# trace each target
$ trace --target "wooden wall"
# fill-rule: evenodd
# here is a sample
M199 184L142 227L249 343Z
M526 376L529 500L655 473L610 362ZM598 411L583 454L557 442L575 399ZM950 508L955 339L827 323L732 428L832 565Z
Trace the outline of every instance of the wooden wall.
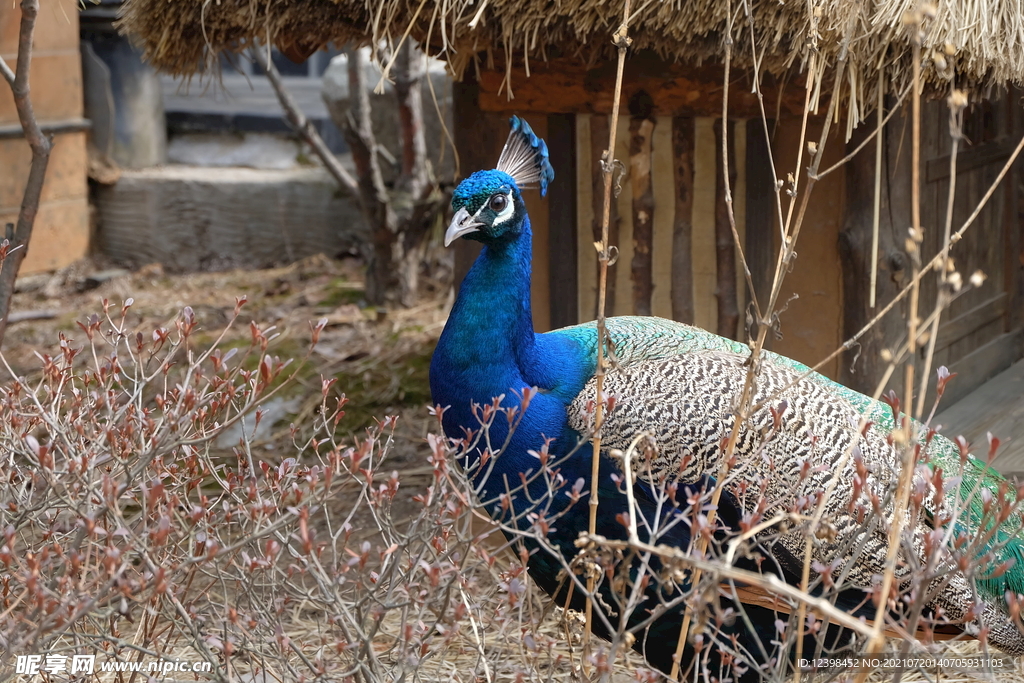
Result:
M813 366L841 345L844 339L842 325L842 268L838 244L845 208L845 169L841 168L817 182L811 193L806 215L796 246L797 257L784 281L777 310L786 309L781 315L781 339L773 340L771 350ZM781 179L796 170L796 159L800 138L800 119L788 118L780 121L774 132L773 148L778 175ZM827 141L820 169L825 169L841 159L846 152L842 134L837 134ZM773 243L772 274L781 239L777 219L773 217ZM839 362L838 358L822 368L820 372L832 378L839 377ZM815 141L820 139L821 121L809 123L807 139ZM801 174L797 208L807 181L805 169ZM783 192L784 210L788 211L788 196ZM809 164L805 150L803 165Z
M1021 358L1024 341L1024 323L1020 293L1022 278L1021 219L1018 214L1019 174L1016 170L1005 179L959 243L950 250L956 266L965 279L979 269L987 276L982 286L964 291L941 316L934 365L946 365L959 375L950 386L946 406ZM957 156L957 180L952 226L954 232L965 222L997 176L1021 135L1019 95L976 104L964 113L964 134L971 143L962 144ZM924 253L929 257L941 248L949 186L949 157L952 146L945 103L929 102L922 110L922 221L931 229L925 232ZM929 313L937 292L935 277L925 278L922 288L923 315Z
M837 242L842 223L844 174L841 169L820 182L811 199L797 250L798 256L793 272L787 275L781 301L792 300L782 318L782 339L772 340L771 349L805 363L816 364L842 343L842 297L841 266ZM695 324L707 330L717 330L717 274L715 253L716 161L720 153L713 130L714 118L696 117L695 135L691 255ZM734 126L736 181L733 192L737 228L747 248L752 270L766 274L770 283L779 244L777 214L771 189L762 182L758 189L769 197L756 196L758 214L748 215L748 165L761 159L748 160L748 137L764 134L760 123L748 127L742 119ZM671 244L674 215L671 132L671 117L658 116L654 135L655 241L654 314L671 319ZM578 241L590 246L592 213L590 171L593 161L589 142L591 114L577 116ZM614 314L632 314L629 264L632 254L631 187L624 181L618 203L620 220L619 263L627 266L618 268ZM781 178L795 169L800 120L789 117L773 127L777 173ZM596 257L591 248L578 251L580 320L593 319L596 297ZM622 117L619 124L617 158L628 159L628 117ZM742 322L748 297L746 281L737 260L737 296ZM846 154L842 138L830 141L823 163L828 166ZM756 222L760 231L770 231L769 244L759 247L746 230ZM838 375L838 360L822 368L830 378ZM809 134L816 138L821 128L812 127Z
M901 111L886 126L883 149L882 239L878 253L869 254L874 185L874 145L869 145L849 163L816 183L797 246L797 257L780 297L782 339L770 339L769 349L814 366L870 320L909 280L909 261L903 247L909 220L909 121ZM599 98L571 107L554 94L567 89L582 98L565 74L547 67L519 85L515 101L496 91L500 83L491 72L482 72L480 85L461 86L464 127L459 124L460 98L456 96L456 137L463 156L463 174L492 166L506 134L509 113L523 114L551 146L557 183L546 203L532 193L527 200L534 223L534 316L537 330L594 319L597 285L594 234L597 183L595 172L607 124L606 103ZM984 285L960 297L942 317L934 361L962 374L948 392L947 405L1022 356L1024 340L1024 193L1016 170L998 191L953 255L965 280L979 268L989 277ZM716 182L720 153L714 133L713 99L692 96L709 88L708 73L688 81L673 70L669 94L687 103L682 111L670 110L651 80L635 82L652 87L651 180L654 207L652 251L652 314L672 318L673 232L678 198L674 182L673 123L692 121L693 163L690 258L694 324L717 331ZM760 298L764 298L773 274L780 237L764 129L759 117L733 121L736 220ZM1018 92L1010 97L971 108L964 129L971 143L960 151L954 231L962 224L998 172L1022 131ZM924 106L922 153L924 252L926 261L939 250L948 186L948 111L943 101ZM905 337L906 305L899 306L858 345L821 369L824 373L862 391L872 392L884 369L882 351L896 347ZM634 253L632 182L623 174L617 199L618 258L609 313L622 316L635 313L631 265ZM806 189L807 155L796 169L801 120L789 111L789 92L779 94L778 120L768 122L777 178L799 175L801 193ZM848 142L840 131L828 140L821 168L830 167L860 143L869 130L862 125ZM616 158L630 168L630 115L624 112L618 122ZM737 261L737 295L741 321L733 337L743 339L747 285ZM866 303L871 261L879 262L878 300L874 309ZM935 299L934 276L922 286L920 316L928 316ZM816 116L809 127L807 139L818 140L821 122ZM595 90L599 68L587 73L588 89ZM753 117L749 104L740 98L741 116ZM473 255L462 246L463 270ZM783 192L784 213L790 198ZM575 180L575 191L563 185Z
M33 236L21 269L22 274L58 269L84 256L89 246L89 212L87 198L87 162L79 44L78 5L73 0L54 0L42 4L35 27L34 50L30 82L35 113L44 131L56 132ZM16 222L32 154L22 135L10 88L2 82L0 91L0 237L5 224ZM0 55L15 69L21 11L14 2L0 2Z
M692 262L695 324L713 331L717 326L715 248L714 237L715 215L715 172L717 151L712 127L714 119L698 116L695 120L694 179ZM672 117L657 116L653 139L654 231L654 271L653 314L668 318L672 318L671 283L672 232L674 217L673 161L671 135ZM594 163L590 146L591 114L577 115L577 231L579 244L590 247L578 251L579 286L578 290L580 321L594 319L596 306L597 258L592 246L593 192L591 173ZM634 314L633 307L629 264L633 256L632 231L632 191L627 176L623 176L617 203L620 225L616 294L613 311L617 316ZM743 237L745 225L745 163L738 165L736 186L733 191L737 226ZM629 116L621 116L618 125L616 158L626 161L629 157ZM743 159L746 147L746 128L736 125L736 159ZM745 292L741 272L738 276L737 292Z
M934 368L944 364L959 376L948 386L943 405L947 407L1020 358L1024 350L1021 292L1024 287L1024 259L1021 252L1022 217L1018 206L1020 173L1014 168L965 234L950 252L966 287L941 315L930 377L930 395L934 387ZM843 231L844 280L858 287L847 286L844 295L845 333L848 337L859 330L911 279L911 262L904 246L910 221L909 115L905 108L893 116L885 131L879 252L878 301L874 310L866 302L875 155L857 156L848 170L846 225ZM977 104L964 113L964 140L957 155L956 189L951 228L954 233L964 224L998 175L1021 134L1018 94ZM933 101L922 105L921 174L921 222L924 230L923 261L929 261L941 248L946 219L951 144L949 112L945 102ZM844 367L842 381L862 391L873 392L886 367L880 351L895 348L906 340L907 303L903 301L862 340L855 372ZM918 316L923 320L932 313L936 299L938 277L932 273L922 279ZM980 287L972 288L965 283L976 270L988 276ZM890 380L888 388L903 390L901 378ZM927 347L922 345L916 361L923 365ZM851 148L863 135L863 131L850 142ZM933 398L927 397L926 413Z

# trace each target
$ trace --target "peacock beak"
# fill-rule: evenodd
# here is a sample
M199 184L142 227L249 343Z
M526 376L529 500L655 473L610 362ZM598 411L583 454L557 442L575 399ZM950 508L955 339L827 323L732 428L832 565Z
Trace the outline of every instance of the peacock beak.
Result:
M444 243L446 248L459 237L475 232L485 225L476 220L474 216L470 215L466 208L461 208L455 214L445 234Z

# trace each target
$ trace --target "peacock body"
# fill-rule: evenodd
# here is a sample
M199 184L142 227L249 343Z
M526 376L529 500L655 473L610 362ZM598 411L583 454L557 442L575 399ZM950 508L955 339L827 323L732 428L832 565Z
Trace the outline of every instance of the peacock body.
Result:
M523 121L513 117L511 133L496 170L476 172L460 185L453 196L454 218L446 235L446 244L461 236L483 242L481 254L466 276L430 365L432 401L443 408L443 430L453 439L470 437L481 429L481 407L499 397L502 408L515 411L516 420L494 419L467 464L494 518L519 527L540 516L555 520L547 536L561 559L527 537L530 573L543 589L579 608L583 600L568 590L560 572L577 552L575 540L587 529L591 452L577 445L592 430L598 333L594 323L535 334L530 306L531 228L520 190L536 183L543 193L553 177L545 146ZM811 559L853 588L836 597L837 604L855 614L872 618L875 610L865 593L884 570L900 458L892 440L893 408L835 383L788 358L765 352L757 372L755 411L742 427L717 513L725 533L757 520L785 520L762 530L763 544L734 563L797 583L802 572L807 525L824 492L828 532L814 539ZM750 348L700 329L654 317L621 317L607 320L608 350L614 361L603 390L616 400L604 423L598 494L598 532L610 538L626 538L621 516L629 510L621 480L621 465L608 454L615 448L625 452L638 434L647 433L653 445L632 461L636 505L647 520L674 513L656 502L655 489L671 481L697 492L714 487L747 371ZM973 634L984 628L990 642L1011 653L1024 654L1024 638L1009 617L1004 593L1024 593L1020 514L990 522L984 500L1013 498L1016 492L993 471L942 436L921 431L927 450L913 476L913 492L925 501L926 516L908 520L908 537L915 554L941 535L944 543L984 536L975 557L993 569L970 582L954 567L931 587L934 596L927 608ZM775 611L761 606L745 605L746 619L722 626L706 665L726 651L748 664L739 680L756 680L771 658L765 646L777 637ZM645 610L630 616L630 626L645 626L635 645L653 665L668 673L683 616L679 607L644 625ZM527 476L538 471L537 453L544 448L558 459L558 483L586 482L580 497L569 496L548 478ZM684 549L692 548L689 526L678 523L657 540ZM833 643L849 642L850 634L833 628ZM666 597L653 587L648 589L652 606ZM537 388L523 411L524 389ZM684 665L695 657L695 649L687 646ZM944 475L943 495L934 495ZM607 627L596 624L598 634L607 635Z

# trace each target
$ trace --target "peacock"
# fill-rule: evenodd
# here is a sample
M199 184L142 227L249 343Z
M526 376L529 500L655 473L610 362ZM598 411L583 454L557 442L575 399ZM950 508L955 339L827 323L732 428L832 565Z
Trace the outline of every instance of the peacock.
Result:
M631 510L647 522L639 526L640 540L647 541L657 526L657 542L693 552L692 523L672 523L690 505L708 505L709 492L719 485L714 539L727 539L764 521L746 550L730 558L733 566L771 574L795 586L800 583L807 543L811 538L814 587L819 593L843 580L828 598L852 615L873 619L877 609L869 594L884 570L901 462L893 425L901 418L896 401L877 401L846 388L783 356L765 352L758 366L752 414L738 429L734 463L720 487L717 479L750 362L749 346L687 325L655 317L617 317L606 320L607 354L613 361L602 388L609 408L603 426L597 490L597 531L607 538L625 540ZM592 452L584 441L594 428L598 331L593 322L540 334L533 329L530 292L532 235L522 190L537 186L543 196L554 177L546 145L522 118L512 117L509 136L495 169L473 172L455 190L445 246L462 237L483 243L481 253L464 279L430 363L430 387L446 435L465 450L464 465L489 513L527 549L529 575L561 605L582 609L583 597L565 577L580 535L588 529ZM1024 495L959 444L914 423L925 453L913 474L912 495L923 513L908 519L896 584L906 591L909 567L936 543L965 552L972 566L967 574L963 559L928 586L926 615L947 630L983 637L1007 653L1024 654L1024 641L1007 604L1024 591L1020 504ZM735 591L721 590L707 596L717 614L715 629L693 628L680 663L684 671L696 665L718 678L731 665L734 680L758 681L779 655L780 614L766 601L742 600ZM689 591L693 573L675 572L670 580L646 586L646 606L626 616L636 636L633 646L654 667L669 673L687 605L670 603L673 591ZM612 580L600 581L594 632L607 638L619 618ZM804 633L803 652L820 652L824 641L837 650L854 643L853 633L830 623L822 634ZM823 504L827 524L809 535L808 518ZM514 529L536 529L542 521L547 543ZM623 453L628 453L635 480L625 480ZM540 477L547 461L557 461L557 467Z

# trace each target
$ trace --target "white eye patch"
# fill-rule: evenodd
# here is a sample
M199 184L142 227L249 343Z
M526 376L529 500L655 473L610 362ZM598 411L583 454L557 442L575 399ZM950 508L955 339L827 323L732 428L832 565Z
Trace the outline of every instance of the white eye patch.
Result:
M496 215L491 225L498 225L502 224L511 218L514 212L514 204L511 192L508 192L507 199L504 209Z

